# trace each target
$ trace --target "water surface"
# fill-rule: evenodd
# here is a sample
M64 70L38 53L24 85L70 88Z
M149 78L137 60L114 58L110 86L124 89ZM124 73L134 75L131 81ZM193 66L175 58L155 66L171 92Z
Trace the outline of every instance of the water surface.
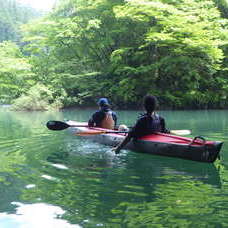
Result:
M117 155L112 152L110 147L94 143L89 140L71 135L67 130L61 131L50 131L44 126L48 120L69 120L86 121L94 110L72 110L57 112L12 112L5 108L0 108L0 194L0 227L7 228L55 227L59 228L78 227L222 227L228 226L228 122L228 111L217 110L201 111L161 111L160 114L165 117L168 129L192 129L192 136L202 135L208 139L225 141L221 155L221 159L212 164L208 164L180 159L138 153L126 150ZM118 111L119 122L132 126L139 113L138 111Z

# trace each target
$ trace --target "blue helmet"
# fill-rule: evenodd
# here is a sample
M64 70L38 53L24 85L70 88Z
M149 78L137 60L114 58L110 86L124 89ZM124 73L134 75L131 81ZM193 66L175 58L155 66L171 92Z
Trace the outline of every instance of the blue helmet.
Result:
M100 106L109 106L109 103L107 98L101 98L99 99L97 104Z

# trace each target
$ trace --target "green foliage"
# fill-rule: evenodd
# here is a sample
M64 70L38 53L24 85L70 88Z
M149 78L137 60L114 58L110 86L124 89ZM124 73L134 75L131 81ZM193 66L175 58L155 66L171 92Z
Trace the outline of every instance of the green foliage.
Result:
M138 64L145 66L147 63L147 72L139 71L142 73L141 80L143 83L145 77L151 78L143 90L154 93L159 95L166 105L168 104L174 107L182 107L187 103L194 106L196 104L201 107L214 102L219 102L219 96L217 100L212 100L211 93L215 92L214 87L218 87L214 78L216 72L220 70L220 64L224 57L222 49L220 47L225 44L225 38L223 41L223 36L222 25L219 20L220 16L218 12L211 1L203 1L199 2L191 1L183 1L179 4L175 3L175 7L170 4L159 2L143 2L135 0L130 2L124 6L116 8L116 13L119 18L130 18L137 23L155 21L154 26L148 27L148 31L145 34L145 39L141 45L137 50L143 49L143 56L147 56L152 60L147 62L138 60ZM127 56L128 63L122 54L118 54L122 57L118 57L119 61L114 63L123 66L124 62L126 70L126 64L129 65L129 53ZM186 96L182 100L183 95L190 93L193 88L197 90L196 96ZM212 91L207 93L204 95L205 91ZM152 52L150 57L148 51ZM131 71L127 72L132 75ZM137 86L139 85L137 80Z
M228 18L228 1L226 0L214 0L215 3L221 12L223 17Z
M1 4L0 13L0 42L8 40L15 41L19 42L21 35L19 29L21 24L27 23L29 20L39 16L41 15L36 10L29 7L23 5L19 3L15 0L0 0L0 6Z
M227 93L228 43L227 20L221 16L216 4L211 0L194 1L190 0L174 1L160 0L154 1L148 0L144 1L136 0L130 1L118 0L95 0L91 1L77 0L70 0L66 1L59 1L54 11L49 15L25 25L21 28L23 32L24 49L33 74L32 81L41 83L53 91L54 99L61 97L64 106L70 106L76 104L88 105L93 104L95 99L100 96L111 97L114 103L132 105L138 105L141 101L141 97L150 92L158 96L162 106L176 108L212 108L217 107L221 108L228 107ZM224 5L221 0L220 5Z
M54 101L53 92L43 85L39 84L35 85L36 86L31 87L29 91L24 95L23 95L14 101L12 108L12 110L22 111L23 110L31 111L40 110L38 111L48 110L53 108L57 108L58 109L62 107L62 104L60 99L56 99L54 103Z
M34 81L32 79L34 75L31 71L31 67L27 60L23 58L19 48L14 43L10 42L4 42L0 44L0 103L10 103L14 99L18 97L29 88L33 85Z

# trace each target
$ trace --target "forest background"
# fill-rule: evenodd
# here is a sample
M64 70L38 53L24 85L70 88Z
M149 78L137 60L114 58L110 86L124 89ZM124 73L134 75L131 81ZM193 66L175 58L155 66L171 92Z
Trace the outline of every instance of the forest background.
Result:
M58 0L50 13L44 14L26 6L21 5L15 0L0 0L0 71L0 104L13 104L12 108L16 110L46 110L50 108L86 107L95 105L98 97L109 97L115 108L139 108L143 95L150 94L156 95L160 102L160 107L168 109L193 109L228 108L228 0Z

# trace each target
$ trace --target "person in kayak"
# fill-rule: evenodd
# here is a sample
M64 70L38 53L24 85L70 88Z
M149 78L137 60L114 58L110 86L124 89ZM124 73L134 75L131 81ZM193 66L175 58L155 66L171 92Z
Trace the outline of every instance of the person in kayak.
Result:
M118 154L123 147L132 139L130 138L134 138L136 139L146 135L148 135L156 132L169 133L170 131L166 129L165 123L165 119L154 112L157 108L158 104L157 98L154 96L148 95L144 97L143 104L144 108L146 112L140 116L135 125L130 131L123 141L115 148L114 149L115 153Z
M115 129L117 122L117 116L115 112L114 112L110 109L110 105L107 98L101 98L98 100L98 104L100 109L94 113L90 119L89 118L88 125L90 127L96 127L108 129Z

